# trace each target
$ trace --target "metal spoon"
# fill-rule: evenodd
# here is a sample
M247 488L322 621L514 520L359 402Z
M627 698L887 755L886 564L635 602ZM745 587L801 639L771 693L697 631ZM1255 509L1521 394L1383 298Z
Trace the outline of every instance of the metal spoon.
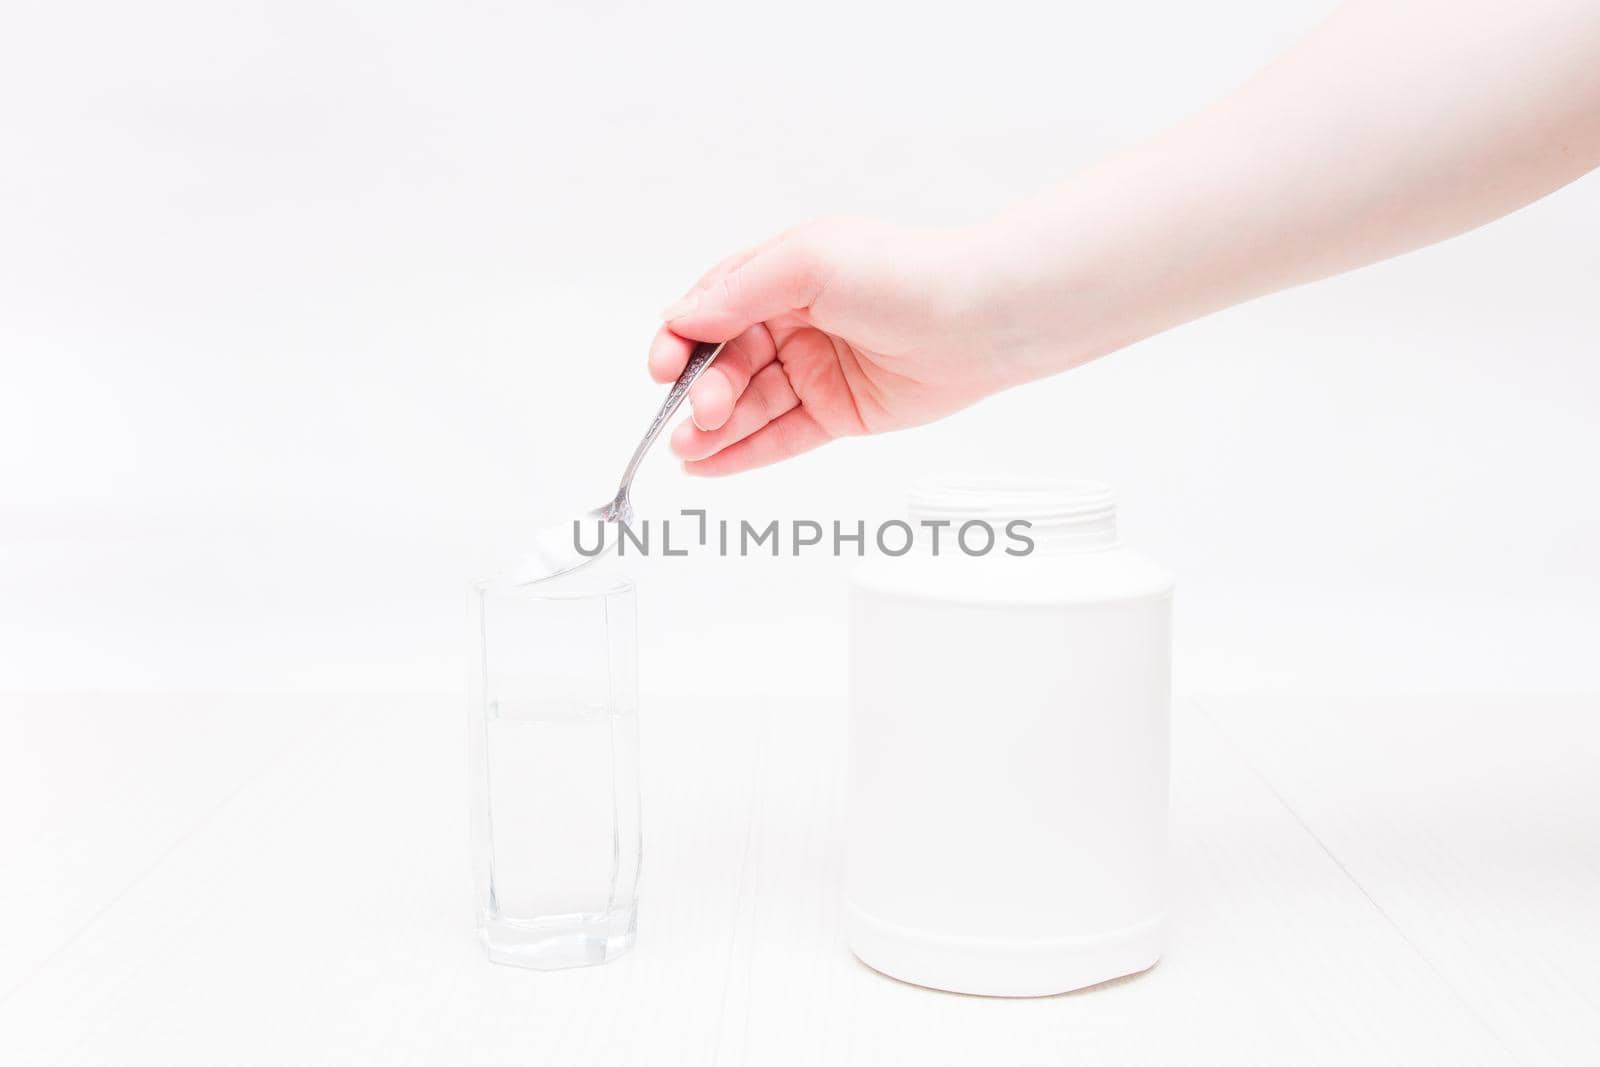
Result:
M668 422L680 408L692 385L720 354L725 344L698 343L626 466L616 493L607 504L566 521L541 528L535 533L533 550L512 572L511 583L522 584L543 581L573 572L595 561L615 544L621 527L631 525L634 516L630 495L631 485L644 458ZM578 551L578 530L585 521L597 522L603 532L603 541L593 553Z

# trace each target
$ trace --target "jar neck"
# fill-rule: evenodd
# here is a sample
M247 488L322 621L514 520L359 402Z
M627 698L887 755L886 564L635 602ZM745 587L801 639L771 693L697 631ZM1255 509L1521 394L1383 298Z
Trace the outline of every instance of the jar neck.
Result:
M1098 550L1118 545L1115 497L1106 485L1090 481L1017 478L941 477L920 481L909 493L908 508L912 521L947 521L957 527L969 521L983 521L1004 535L1010 523L1020 520L1029 524L1022 532L1034 543L1035 554L1060 554Z

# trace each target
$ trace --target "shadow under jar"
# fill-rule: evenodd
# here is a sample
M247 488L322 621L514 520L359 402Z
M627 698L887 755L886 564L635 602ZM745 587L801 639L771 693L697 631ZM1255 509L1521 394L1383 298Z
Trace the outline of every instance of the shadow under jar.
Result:
M470 711L472 845L478 930L491 961L539 969L604 964L634 944L641 849L638 754L635 596L631 581L583 573L552 582L518 585L489 581L474 585L472 600L476 646Z

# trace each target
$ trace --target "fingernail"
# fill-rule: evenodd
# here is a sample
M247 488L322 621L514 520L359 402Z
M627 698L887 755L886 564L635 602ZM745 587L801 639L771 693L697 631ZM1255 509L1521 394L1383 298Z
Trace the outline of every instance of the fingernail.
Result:
M703 432L707 429L700 421L692 398L690 404L690 419L694 426Z
M662 313L663 319L669 322L683 317L691 313L697 305L698 301L694 294L689 294L664 309Z

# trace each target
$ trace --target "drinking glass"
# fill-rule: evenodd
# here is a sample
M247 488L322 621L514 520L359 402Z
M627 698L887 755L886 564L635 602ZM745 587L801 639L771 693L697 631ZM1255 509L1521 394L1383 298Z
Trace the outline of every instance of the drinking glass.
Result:
M472 833L479 934L492 961L541 970L605 963L632 946L636 928L636 894L641 852L638 756L635 595L629 580L584 575L524 586L491 580L474 585L472 599L477 648L471 698Z

